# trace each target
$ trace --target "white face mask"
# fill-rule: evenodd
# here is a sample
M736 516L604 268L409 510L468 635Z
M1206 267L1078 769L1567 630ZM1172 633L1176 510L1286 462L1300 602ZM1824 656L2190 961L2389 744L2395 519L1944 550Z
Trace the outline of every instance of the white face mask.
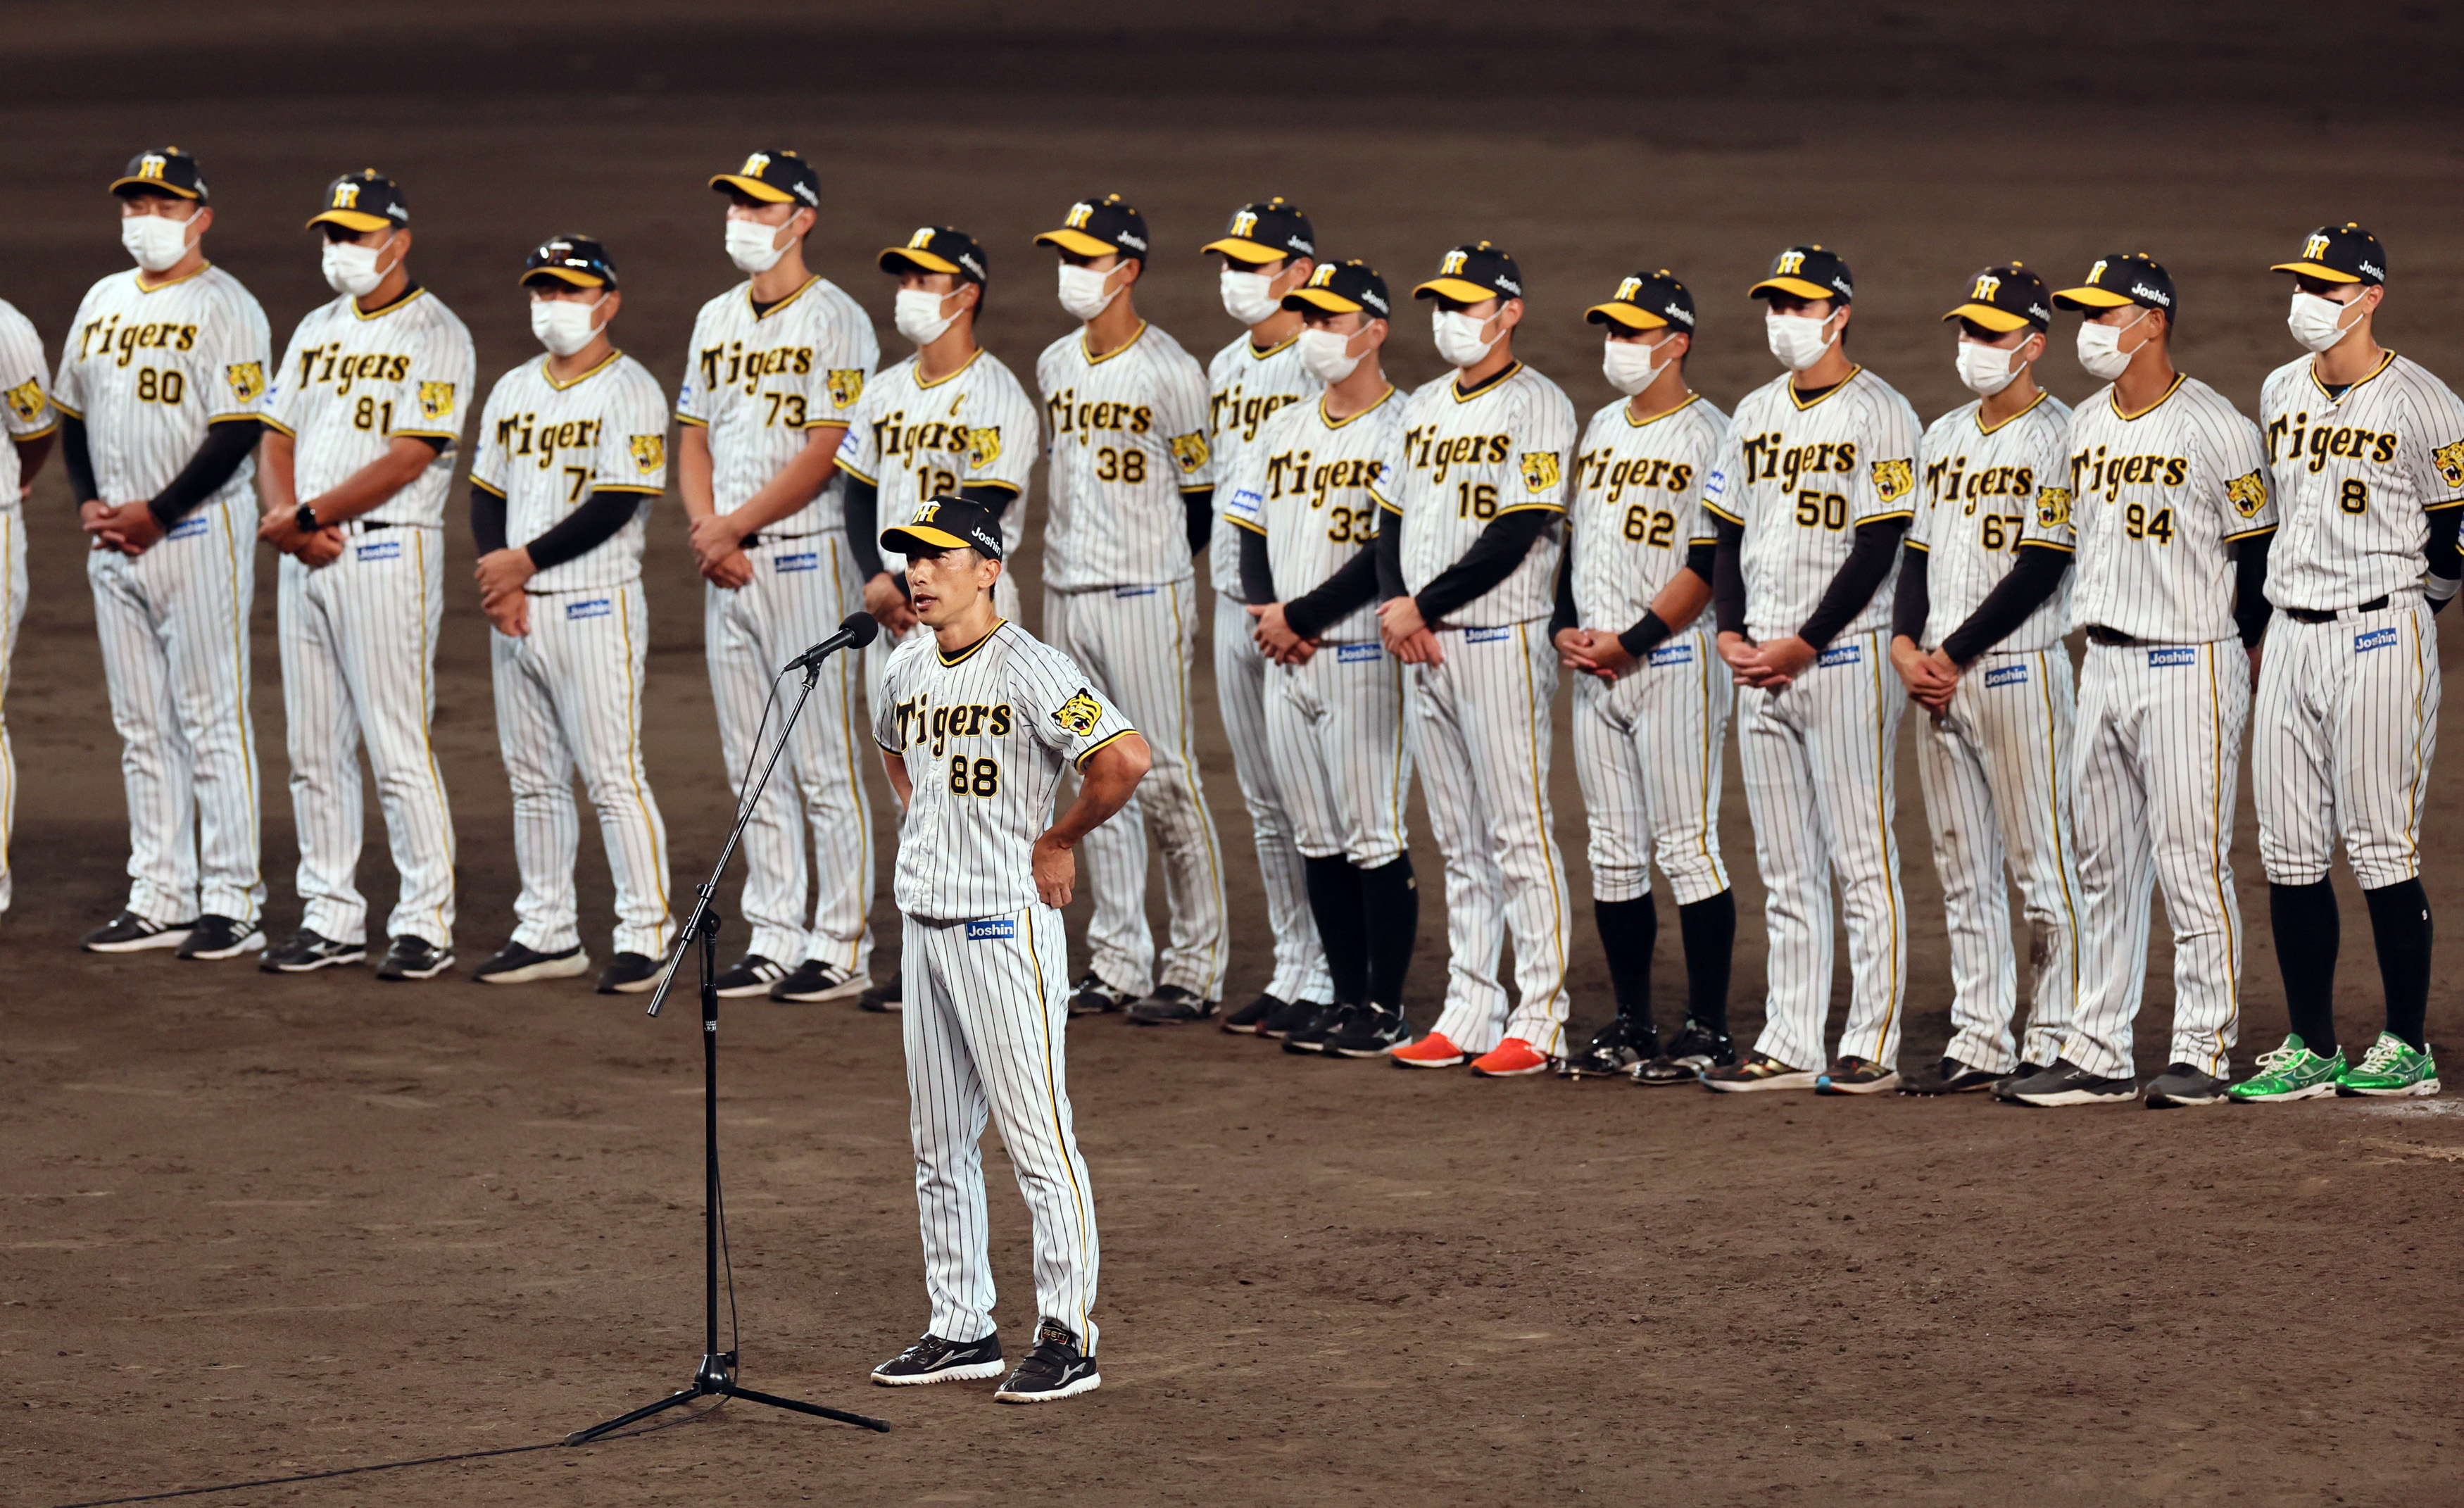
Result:
M532 299L529 310L532 333L551 353L559 357L571 357L587 347L598 335L603 325L594 316L605 299L604 292L599 299L587 304L564 299Z
M1297 352L1301 364L1312 375L1331 386L1343 382L1356 370L1367 352L1353 354L1348 349L1362 332L1345 333L1314 328L1304 329L1298 339Z
M731 218L726 221L724 236L727 254L737 268L751 275L766 272L781 260L787 247L780 240L784 227L774 227L744 219Z
M2353 327L2343 322L2344 315L2353 307L2306 292L2296 292L2292 297L2287 323L2293 338L2307 350L2315 354L2326 352L2343 339Z
M1272 292L1273 275L1227 267L1221 272L1220 284L1222 304L1227 314L1245 326L1253 327L1264 322L1280 311L1280 301Z
M176 220L154 214L124 216L121 222L121 238L124 248L140 267L149 273L165 273L178 264L190 251L189 229L194 216L193 210L189 220Z
M1670 362L1654 360L1674 339L1670 337L1657 344L1649 345L1611 339L1604 341L1603 371L1609 382L1621 392L1630 396L1641 393L1655 382Z
M921 347L931 344L941 337L955 320L959 311L942 313L943 304L953 295L924 290L903 289L897 292L894 301L893 322L900 335Z
M1441 358L1458 369L1470 369L1487 358L1498 338L1493 336L1485 338L1483 333L1489 320L1464 313L1440 310L1434 314L1434 337L1437 349Z
M2081 365L2092 377L2104 382L2115 382L2127 368L2135 352L2126 354L2118 349L2121 336L2147 318L2149 311L2145 311L2126 325L2117 327L2091 322L2082 322L2078 334L2078 355Z
M1803 372L1819 363L1834 344L1834 338L1827 333L1836 315L1818 319L1769 312L1766 317L1767 342L1771 353L1792 372Z
M392 245L392 236L383 245L373 248L351 242L327 241L323 246L320 262L324 279L336 293L363 296L374 291L390 272L390 267L380 268L379 263L385 250Z
M1058 297L1066 312L1081 321L1089 321L1104 312L1117 295L1118 289L1107 285L1117 269L1096 270L1064 263L1058 270Z
M2006 349L1970 341L1963 341L1957 346L1956 362L1958 374L1964 385L1980 397L1990 398L2007 388L2033 361L2018 359L2017 348Z

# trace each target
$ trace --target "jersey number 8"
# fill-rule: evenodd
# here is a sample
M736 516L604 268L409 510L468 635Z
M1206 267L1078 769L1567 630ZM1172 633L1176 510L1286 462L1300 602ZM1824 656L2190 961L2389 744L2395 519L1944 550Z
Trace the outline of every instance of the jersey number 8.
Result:
M972 795L984 798L998 796L1000 788L1000 771L997 762L989 757L971 759L957 755L950 760L949 791L955 795Z
M2341 485L2338 497L2338 506L2344 514L2357 515L2366 513L2368 505L2368 491L2366 482L2361 477L2344 478Z

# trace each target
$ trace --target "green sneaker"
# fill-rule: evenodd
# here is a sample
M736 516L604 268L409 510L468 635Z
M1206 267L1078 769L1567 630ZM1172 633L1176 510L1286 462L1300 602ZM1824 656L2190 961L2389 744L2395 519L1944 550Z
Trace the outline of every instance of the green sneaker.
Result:
M2359 1064L2344 1071L2337 1082L2337 1093L2348 1097L2423 1097L2438 1095L2441 1087L2432 1055L2425 1049L2417 1051L2390 1033L2383 1033Z
M2346 1058L2340 1047L2333 1059L2323 1059L2305 1046L2298 1034L2288 1035L2278 1049L2258 1056L2256 1075L2228 1089L2228 1098L2234 1103L2282 1103L2335 1095L2342 1078L2348 1072Z

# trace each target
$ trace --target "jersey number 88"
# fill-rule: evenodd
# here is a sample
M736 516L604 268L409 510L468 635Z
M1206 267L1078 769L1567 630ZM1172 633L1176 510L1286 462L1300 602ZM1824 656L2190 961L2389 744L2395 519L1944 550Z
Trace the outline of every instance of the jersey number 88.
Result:
M989 757L971 758L955 755L950 761L949 791L955 795L987 798L997 796L1000 790L1000 771L997 761Z

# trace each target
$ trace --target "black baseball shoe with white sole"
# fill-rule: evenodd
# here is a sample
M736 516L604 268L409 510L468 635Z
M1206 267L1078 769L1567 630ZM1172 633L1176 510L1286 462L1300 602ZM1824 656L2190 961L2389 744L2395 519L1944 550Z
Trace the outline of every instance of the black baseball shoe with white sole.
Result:
M2136 1080L2128 1077L2112 1078L2095 1075L2067 1060L2058 1059L2051 1067L2013 1085L2004 1098L2022 1104L2040 1107L2125 1103L2138 1098Z
M1094 1358L1081 1353L1078 1336L1057 1320L1046 1317L1040 1320L1034 1348L995 1392L996 1401L1012 1404L1048 1403L1096 1389L1101 1382Z
M2023 1060L2010 1073L1995 1080L1992 1088L1992 1095L1997 1100L2014 1103L2013 1091L2016 1085L2046 1072L2046 1065Z
M973 1343L953 1342L928 1332L897 1356L873 1368L869 1378L877 1385L897 1387L926 1385L954 1381L984 1380L1001 1376L1005 1368L998 1331Z
M768 995L772 1000L784 1003L821 1003L861 995L871 983L870 976L816 959L805 959L793 972L768 985Z
M1203 1019L1213 1016L1220 1002L1206 999L1178 985L1167 984L1158 988L1148 998L1129 1007L1127 1016L1130 1021L1140 1025L1179 1024Z
M1291 1029L1283 1038L1283 1051L1298 1054L1321 1054L1326 1051L1333 1038L1348 1026L1361 1008L1351 1004L1339 1002L1322 1008L1314 1017Z
M1705 1071L1736 1063L1736 1049L1728 1032L1713 1031L1689 1018L1674 1040L1670 1041L1660 1055L1636 1066L1631 1075L1633 1082L1648 1086L1665 1086L1683 1083L1699 1083Z
M1914 1096L1939 1096L1986 1091L1991 1088L2004 1077L1946 1056L1931 1069L1904 1078L1899 1086L1900 1094Z
M903 1008L903 969L892 973L886 982L863 991L858 998L858 1009L876 1014L900 1012Z
M1398 1008L1382 1007L1373 1004L1355 1008L1343 1026L1328 1038L1324 1050L1330 1056L1355 1059L1372 1059L1385 1056L1415 1039L1404 1013Z
M719 973L715 981L715 994L727 998L739 998L766 994L774 984L788 977L791 972L784 966L762 955L748 952Z
M2145 1102L2149 1109L2217 1104L2227 1103L2228 1081L2208 1074L2190 1063L2178 1061L2168 1065L2163 1074L2150 1082Z
M1659 1056L1658 1030L1648 1022L1638 1022L1620 1015L1595 1033L1588 1043L1559 1062L1558 1077L1574 1080L1628 1074L1644 1061Z
M175 950L183 944L195 925L195 921L157 922L123 909L109 923L83 935L79 944L84 951L104 953L118 953L155 950Z
M259 966L263 972L284 973L305 973L331 967L360 964L365 960L364 945L344 943L330 939L303 927L282 945L268 951Z
M178 959L196 961L218 961L236 957L246 952L261 951L267 946L263 934L254 922L242 922L229 917L208 914L200 917L174 953Z
M391 940L376 971L376 978L387 981L429 980L451 968L455 960L450 950L440 948L414 934L403 934Z
M1295 1030L1312 1024L1329 1007L1326 1003L1303 999L1286 1002L1263 1018L1256 1027L1254 1034L1262 1038L1281 1040L1287 1038Z
M1287 1002L1268 993L1263 993L1249 1003L1225 1016L1220 1023L1221 1031L1243 1035L1256 1035L1264 1022Z
M639 952L620 951L613 954L608 964L598 976L595 987L597 993L604 994L646 993L654 988L660 975L660 961Z
M1113 989L1090 970L1076 982L1067 1006L1067 1014L1072 1016L1122 1012L1136 996L1131 993Z
M516 941L509 941L499 951L480 964L473 972L473 979L486 984L505 985L581 976L589 971L591 960L581 945L554 953L542 953Z

